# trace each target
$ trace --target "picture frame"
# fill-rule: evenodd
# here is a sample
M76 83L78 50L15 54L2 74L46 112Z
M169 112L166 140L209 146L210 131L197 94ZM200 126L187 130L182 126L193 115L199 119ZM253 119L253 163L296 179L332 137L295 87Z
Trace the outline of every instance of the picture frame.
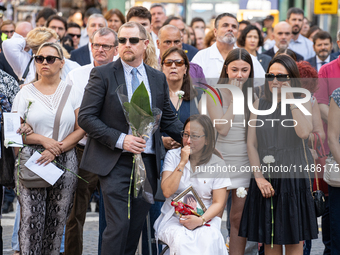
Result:
M196 212L200 215L203 215L206 210L207 210L204 204L201 199L198 195L194 188L191 186L190 186L182 192L171 201L177 202L181 202L190 206L194 208L195 212Z

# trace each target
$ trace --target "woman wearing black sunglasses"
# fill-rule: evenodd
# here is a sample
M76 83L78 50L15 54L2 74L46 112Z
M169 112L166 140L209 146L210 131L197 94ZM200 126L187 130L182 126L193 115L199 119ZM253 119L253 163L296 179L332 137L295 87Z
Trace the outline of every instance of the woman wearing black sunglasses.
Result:
M46 165L55 160L59 168L64 172L54 185L46 188L27 188L20 180L18 188L20 194L18 198L21 208L21 214L19 236L20 248L24 255L28 252L35 254L59 254L64 227L70 211L77 182L77 177L68 171L64 171L64 167L76 173L78 169L77 160L74 148L77 143L86 133L79 127L77 122L79 109L81 102L80 94L74 86L68 87L60 77L61 70L65 64L61 47L55 43L43 43L34 56L37 72L40 78L37 82L28 84L21 89L15 98L12 111L20 114L22 122L26 121L32 128L34 132L23 138L23 142L31 147L24 147L20 155L20 166L37 150L42 151L37 163ZM57 113L61 103L65 102L59 118ZM59 125L55 124L55 119L59 119ZM70 88L69 95L65 92ZM28 109L29 101L32 102Z
M171 47L164 53L161 60L161 64L162 70L165 75L167 79L168 84L171 103L171 107L175 114L177 115L179 120L183 123L192 115L199 113L199 107L198 105L202 95L202 91L196 89L192 86L191 79L189 73L189 61L186 55L183 50L176 47ZM165 148L169 150L170 149L178 148L180 144L176 142L171 138L163 135L163 143ZM184 95L181 97L178 95L179 91L183 91Z
M286 106L286 115L281 114L281 88L300 87L300 75L295 62L291 57L284 55L276 56L270 63L265 83L265 98L257 100L254 104L255 109L266 110L271 109L273 93L277 93L279 103L273 113L264 116L251 114L250 118L258 121L248 129L248 153L251 166L254 171L254 177L251 181L243 212L240 228L240 235L256 242L265 244L265 255L282 254L282 245L285 245L286 254L303 254L303 241L317 238L317 226L314 203L310 188L310 182L306 166L312 163L313 159L308 147L307 139L312 131L312 116L304 115L296 105L292 104ZM273 156L275 161L270 164L274 171L262 173L264 167L268 167L268 163L264 156ZM311 102L302 104L308 111L312 112ZM287 93L286 98L291 99L301 96L296 94ZM272 122L267 120L278 120Z

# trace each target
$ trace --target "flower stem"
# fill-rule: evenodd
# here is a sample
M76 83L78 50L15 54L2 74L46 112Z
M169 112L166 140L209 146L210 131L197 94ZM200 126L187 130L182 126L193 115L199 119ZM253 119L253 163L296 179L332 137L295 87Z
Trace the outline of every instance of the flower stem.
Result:
M19 150L18 162L17 171L17 196L21 195L20 194L19 189L19 172L20 168L19 170L20 162L21 147Z

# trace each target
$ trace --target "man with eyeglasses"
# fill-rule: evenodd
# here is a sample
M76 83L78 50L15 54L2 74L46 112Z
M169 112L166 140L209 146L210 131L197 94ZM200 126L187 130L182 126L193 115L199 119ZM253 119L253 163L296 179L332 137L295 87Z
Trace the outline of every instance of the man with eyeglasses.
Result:
M171 17L166 20L163 25L164 26L169 24L174 26L178 28L180 31L182 39L183 39L183 35L186 33L185 26L185 25L182 19L174 16L175 17ZM198 51L196 48L190 45L186 44L182 42L182 48L186 54L190 62L192 60Z
M271 48L263 53L273 58L278 50L281 48L285 49L289 47L289 44L292 37L292 30L291 25L284 21L280 22L274 26L274 37L275 43L274 47ZM304 60L303 56L302 56L296 52L294 52L297 58L297 61L301 61Z
M95 13L91 15L88 19L86 30L89 37L89 43L71 52L71 57L70 59L76 62L82 66L92 63L94 60L91 51L91 39L94 32L99 29L105 27L107 27L107 22L103 15Z
M78 174L90 183L78 182L78 184L74 198L73 207L66 225L65 238L65 254L81 255L83 251L83 226L85 222L87 206L95 189L99 187L98 175L79 168ZM94 60L92 63L80 67L71 71L66 78L66 82L71 82L74 86L78 87L83 96L83 94L89 79L91 71L94 67L101 66L112 62L118 51L117 52L118 41L116 32L109 28L105 27L95 31L92 36L92 40L91 49ZM82 157L87 138L85 137L77 144L76 148L78 160L80 163Z
M125 254L134 255L137 247L142 228L151 204L147 203L141 196L134 198L132 194L130 207L131 217L128 219L128 194L131 171L133 163L133 153L142 154L150 187L155 195L159 175L161 155L161 139L160 128L155 133L146 143L142 138L133 136L125 117L115 89L125 83L129 100L135 89L143 81L150 95L150 104L163 112L159 127L178 142L181 141L180 133L184 125L178 120L171 109L167 83L165 75L143 63L143 56L148 45L147 32L143 26L135 22L128 22L121 26L118 33L119 44L118 49L120 59L104 66L96 67L92 70L89 82L86 88L80 109L78 121L80 126L88 133L88 140L81 163L80 168L98 174L104 199L107 226L104 231L103 236L101 254Z
M79 44L81 35L81 28L78 24L74 22L71 22L67 24L67 35L69 35L72 39L73 43L73 47L74 49L78 49Z

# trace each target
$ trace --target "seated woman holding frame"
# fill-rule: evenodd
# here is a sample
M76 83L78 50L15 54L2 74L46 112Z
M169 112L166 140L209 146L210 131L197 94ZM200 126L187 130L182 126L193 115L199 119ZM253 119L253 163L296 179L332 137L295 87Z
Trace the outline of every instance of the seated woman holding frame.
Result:
M165 158L163 167L161 188L165 197L167 198L161 210L161 214L154 224L156 238L166 243L170 248L170 254L208 254L227 254L227 250L220 230L221 224L221 218L219 217L225 206L227 194L226 187L232 184L227 174L223 172L204 172L209 166L216 169L225 167L225 163L222 159L215 155L215 135L213 126L211 120L206 115L193 115L186 120L182 134L182 147L168 151ZM178 218L175 213L175 209L171 205L171 201L191 185L202 202L207 209L202 216L190 215L182 216ZM210 226L204 224L208 221Z

